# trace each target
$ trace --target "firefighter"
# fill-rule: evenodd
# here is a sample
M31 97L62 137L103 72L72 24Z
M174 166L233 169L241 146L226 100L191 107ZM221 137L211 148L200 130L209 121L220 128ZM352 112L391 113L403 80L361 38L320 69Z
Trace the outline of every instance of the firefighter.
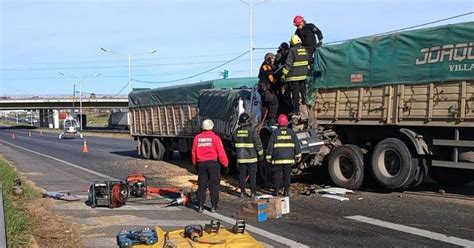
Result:
M275 60L274 65L276 69L275 73L277 77L277 83L276 85L279 90L277 91L278 105L278 114L287 114L291 112L292 108L291 98L289 93L289 89L285 86L287 86L281 79L282 74L281 71L286 62L288 54L289 48L289 44L286 42L282 42L278 48L277 53L275 56Z
M291 46L289 50L287 59L283 68L282 69L282 80L288 83L288 87L290 92L293 109L293 115L299 115L300 111L299 107L300 95L301 92L302 104L306 105L306 81L308 70L308 54L305 48L301 44L301 39L296 35L292 35L290 42Z
M245 193L246 177L249 176L251 193L248 197L255 197L256 193L256 182L257 162L263 160L263 148L261 140L257 132L252 126L250 122L250 116L246 113L242 113L239 118L239 128L234 132L233 138L234 146L236 150L237 162L239 169L239 185L241 190L240 197L244 197Z
M275 74L273 73L275 56L273 53L267 53L264 57L264 61L261 66L259 72L258 79L259 77L258 89L259 87L259 92L262 97L263 114L267 116L269 126L276 125L276 120L278 108L278 100L276 95L277 89L276 83L277 81Z
M288 120L287 116L282 114L278 118L278 128L273 131L268 143L266 159L273 165L273 176L274 190L273 195L278 197L282 183L284 188L284 196L289 196L289 189L291 181L291 171L293 165L301 160L301 150L299 142L294 131L288 127Z
M196 167L198 174L198 183L197 198L199 206L198 212L203 212L203 206L206 200L206 190L209 188L212 207L211 210L213 212L218 210L220 178L220 165L224 167L227 174L228 172L228 160L221 139L212 131L214 126L212 120L207 119L203 121L202 126L203 131L200 134L196 135L193 141L192 152L192 164Z
M308 56L309 64L312 65L313 63L313 59L314 53L316 48L321 46L322 44L323 35L320 29L311 23L307 23L302 16L295 16L293 20L293 24L297 28L294 34L299 36L302 42L302 46L306 48L308 52Z

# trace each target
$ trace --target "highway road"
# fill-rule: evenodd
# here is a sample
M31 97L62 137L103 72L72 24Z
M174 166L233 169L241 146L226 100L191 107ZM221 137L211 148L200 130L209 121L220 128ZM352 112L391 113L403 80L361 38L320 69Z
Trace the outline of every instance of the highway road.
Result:
M444 188L432 183L427 182L420 189L401 192L372 191L369 187L352 195L346 195L350 200L342 202L317 195L302 196L294 189L290 202L291 212L279 219L272 219L262 223L250 222L252 234L268 247L289 247L362 246L385 247L389 246L408 247L447 247L466 246L474 247L474 185L455 188ZM174 178L188 178L192 181L197 178L189 161L178 156L176 160L168 162L144 160L136 157L136 143L130 139L86 137L90 152L82 153L83 140L77 137L59 140L56 134L42 134L33 131L32 137L28 137L28 130L10 129L5 127L0 129L0 153L38 186L48 190L67 190L85 197L84 191L94 180L106 178L122 178L133 172L141 172L149 175L151 184L158 186L171 186ZM220 205L221 209L216 215L206 211L201 215L191 208L183 207L160 208L149 204L132 204L115 210L101 209L92 210L82 202L74 203L58 203L55 212L73 217L77 222L87 226L83 233L86 246L109 245L113 248L116 233L121 230L146 226L160 225L167 229L181 227L186 224L203 223L215 218L220 219L228 226L233 222L232 215L237 212L246 204L250 202L249 198L242 199L230 194L222 194ZM12 141L11 132L15 132L16 139ZM437 193L439 189L445 189L445 194ZM95 235L100 231L104 235Z

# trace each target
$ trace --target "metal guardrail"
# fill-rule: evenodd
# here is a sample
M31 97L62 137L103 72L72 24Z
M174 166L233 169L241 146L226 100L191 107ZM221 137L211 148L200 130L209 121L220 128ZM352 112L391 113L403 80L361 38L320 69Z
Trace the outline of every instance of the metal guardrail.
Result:
M3 204L3 191L2 182L0 182L0 248L6 248L7 246L6 231L6 227L4 211Z

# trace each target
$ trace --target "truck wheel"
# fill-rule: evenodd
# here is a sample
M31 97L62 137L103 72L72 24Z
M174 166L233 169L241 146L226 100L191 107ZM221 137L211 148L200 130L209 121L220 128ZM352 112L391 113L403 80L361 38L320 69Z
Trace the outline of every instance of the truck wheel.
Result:
M143 138L143 140L141 142L141 153L143 158L146 159L150 159L151 153L151 143L149 139L147 138Z
M418 161L416 173L415 172L414 178L410 185L407 187L418 187L424 180L428 175L429 170L428 167L426 160L427 159L419 158Z
M328 162L328 166L329 174L332 180L337 186L350 189L359 189L363 181L364 175L364 170L363 153L359 147L351 145L343 145L337 147L333 149L329 155Z
M449 168L439 167L431 167L430 176L438 183L445 186L461 186L466 184L474 180L474 171L466 169Z
M156 138L154 138L152 142L151 154L153 159L156 160L162 160L163 158L164 151L164 147L160 140Z
M374 148L371 160L371 168L376 181L383 186L390 189L405 187L412 183L416 172L416 167L414 167L410 152L406 145L400 140L396 138L387 138L378 143Z

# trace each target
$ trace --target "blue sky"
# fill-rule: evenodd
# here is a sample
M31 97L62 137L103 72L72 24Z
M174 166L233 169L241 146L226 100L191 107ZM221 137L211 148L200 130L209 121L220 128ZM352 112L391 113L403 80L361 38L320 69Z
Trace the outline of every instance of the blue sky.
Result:
M74 84L79 84L77 79L60 76L59 72L80 76L101 73L100 77L83 79L83 91L88 93L105 94L117 94L126 85L128 78L128 57L103 52L99 48L104 47L117 52L139 54L132 57L132 79L156 82L169 81L196 74L218 65L248 50L248 6L237 0L152 0L123 1L119 0L80 0L58 1L28 0L1 0L0 11L0 95L27 95L72 94ZM284 1L269 0L254 7L254 47L259 48L277 47L282 41L287 41L294 31L292 20L295 15L303 15L307 21L316 24L323 32L325 42L354 38L411 26L474 11L474 0L311 0L290 0ZM225 69L229 70L230 77L244 77L249 75L249 57L247 55L223 67L195 78L172 83L149 84L132 82L133 87L155 87L196 82L220 77L218 73ZM265 53L273 50L254 51L254 77ZM440 23L435 25L473 21L474 15L464 17ZM153 49L158 51L154 54L142 55ZM128 93L126 88L120 93Z

